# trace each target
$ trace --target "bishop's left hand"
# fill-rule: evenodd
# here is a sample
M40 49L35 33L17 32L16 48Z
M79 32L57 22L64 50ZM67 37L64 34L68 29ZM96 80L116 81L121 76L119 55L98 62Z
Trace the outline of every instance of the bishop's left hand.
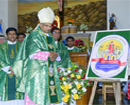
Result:
M59 55L55 52L50 52L49 57L51 61L54 61L58 56Z

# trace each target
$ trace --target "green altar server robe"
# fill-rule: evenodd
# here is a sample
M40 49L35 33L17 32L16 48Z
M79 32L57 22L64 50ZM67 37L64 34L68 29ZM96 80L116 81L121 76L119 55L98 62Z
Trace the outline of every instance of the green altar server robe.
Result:
M39 105L47 105L52 104L59 103L62 101L61 96L61 90L60 85L59 74L57 69L58 67L58 63L56 60L53 62L52 63L48 57L47 61L35 59L30 59L30 55L40 52L49 51L54 51L56 52L55 42L53 37L48 32L49 36L46 36L44 32L41 30L39 26L35 29L35 30L30 33L24 40L22 44L16 57L16 61L12 66L14 72L19 81L20 85L19 83L18 86L17 91L24 92L26 93L33 102ZM19 70L17 69L18 67L19 69Z
M71 67L71 60L68 52L65 45L59 42L60 41L55 41L57 53L60 55L61 59L61 60L58 65L59 68L67 68Z
M80 49L76 47L72 47L72 48L67 47L69 53L70 52L81 52L81 50Z
M15 42L15 44L9 44L9 42L12 43L9 41L7 42L3 42L5 43L0 44L0 92L1 100L3 101L12 100L23 99L24 95L22 94L24 93L16 92L16 86L18 83L17 78L16 80L15 75L12 75L7 72L9 71L5 72L4 69L4 68L8 68L7 70L9 70L9 66L11 66L11 64L13 64L15 56L17 52L20 45L20 43L19 42Z

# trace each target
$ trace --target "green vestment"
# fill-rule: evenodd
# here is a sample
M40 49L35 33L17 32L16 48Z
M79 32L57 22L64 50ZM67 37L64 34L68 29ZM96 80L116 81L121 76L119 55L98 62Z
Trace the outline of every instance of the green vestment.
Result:
M59 42L56 44L56 49L61 58L61 60L58 65L59 68L67 68L71 67L71 60L68 52L64 44L63 44Z
M26 93L33 102L39 105L46 105L55 103L59 103L62 101L61 96L61 90L60 85L59 74L57 69L58 65L58 63L56 60L53 62L52 63L48 57L48 60L46 61L35 59L30 59L30 57L29 56L38 52L49 51L54 51L56 52L55 42L53 37L51 35L47 36L45 34L38 26L36 30L31 32L24 40L22 44L16 57L16 61L12 66L14 72L19 81L17 91L24 92ZM52 69L53 73L51 75L50 72ZM17 69L18 67L19 69L19 70ZM52 91L53 89L53 93Z
M81 50L79 48L75 47L73 48L75 49L69 50L67 51L69 52L81 52Z
M11 74L7 74L6 72L1 69L2 68L12 65L14 61L14 59L20 45L19 41L18 43L17 41L16 44L8 44L7 42L3 42L5 43L0 44L0 95L2 99L2 101L12 100L19 99L23 99L23 95L24 97L23 93L17 92L16 91L16 86L18 83L17 79L15 78L15 74L13 77Z

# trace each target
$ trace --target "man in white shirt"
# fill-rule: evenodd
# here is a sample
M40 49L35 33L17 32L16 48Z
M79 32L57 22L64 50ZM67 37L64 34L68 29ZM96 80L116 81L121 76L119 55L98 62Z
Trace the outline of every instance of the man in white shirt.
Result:
M66 38L67 46L68 52L80 52L82 51L78 48L74 46L75 42L75 41L74 37L70 36Z

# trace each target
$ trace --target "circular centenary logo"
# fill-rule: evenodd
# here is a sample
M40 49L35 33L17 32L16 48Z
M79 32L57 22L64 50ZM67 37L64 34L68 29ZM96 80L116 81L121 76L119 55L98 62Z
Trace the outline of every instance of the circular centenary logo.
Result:
M127 59L128 57L129 45L126 39L123 37L119 35L110 35L106 36L102 38L97 42L96 42L94 47L93 50L92 55L91 68L94 74L95 74L100 77L107 78L115 76L122 72L126 66Z

